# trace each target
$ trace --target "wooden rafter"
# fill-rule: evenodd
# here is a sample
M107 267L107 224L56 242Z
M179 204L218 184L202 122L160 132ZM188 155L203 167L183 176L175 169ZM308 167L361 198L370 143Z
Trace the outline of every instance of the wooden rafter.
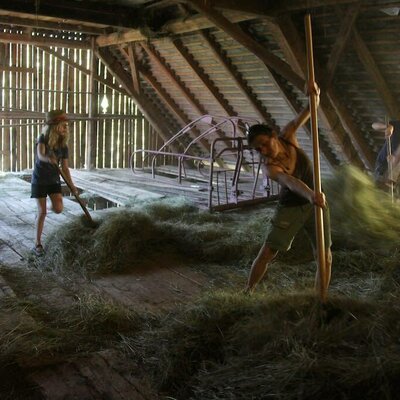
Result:
M147 70L141 68L140 73L147 82L151 85L158 95L175 115L183 126L188 125L191 121L187 116L179 107L174 101L164 88L159 84L153 75ZM210 150L210 145L207 140L201 139L198 143L208 154ZM197 136L201 133L195 128L191 130L192 138Z
M184 20L180 19L166 23L162 28L162 32L172 35L176 35L198 31L204 29L208 29L215 26L210 20L202 15L196 15ZM99 47L122 44L130 42L144 41L148 39L139 29L132 29L125 32L119 32L98 36L96 42ZM236 23L252 19L254 19L254 15L245 14L237 15L239 14L226 13L227 17L232 23Z
M243 32L239 26L231 22L215 9L212 9L207 6L200 0L190 0L190 4L199 12L206 16L211 21L220 29L224 31L239 43L250 51L260 59L264 63L281 75L295 86L301 90L304 88L305 81L292 69L290 65L269 51L250 36Z
M214 57L220 64L228 75L235 83L243 95L248 101L259 118L267 123L272 127L278 129L276 122L257 98L240 74L235 68L214 38L210 34L205 31L201 31L200 34L202 38L213 53Z
M191 105L193 110L200 116L208 113L203 106L199 102L184 84L170 66L165 62L161 56L152 45L145 43L141 43L142 48L144 49L152 61L162 70L165 75L170 81L182 94Z
M352 33L352 43L360 60L383 100L386 108L392 118L400 118L400 109L397 101L388 85L375 60L361 36L356 28L353 26Z
M199 79L203 82L204 85L217 102L225 112L229 116L236 116L237 114L227 100L222 95L217 87L203 70L196 61L193 56L183 44L180 39L176 39L171 41L176 49Z
M352 29L359 13L360 3L351 6L346 10L346 14L343 19L341 24L340 29L335 42L332 48L331 53L325 67L324 75L323 80L321 83L321 88L326 88L330 86L336 70L338 64L347 44L352 31Z
M145 116L152 125L163 140L165 141L169 140L172 134L174 133L166 119L158 112L147 98L142 94L136 93L135 89L134 89L131 76L128 74L120 63L108 49L97 49L96 53L114 76L125 89L133 98ZM171 148L175 151L180 151L176 145L171 145Z
M373 155L371 149L367 146L359 129L355 131L349 131L353 140L350 140L349 136L343 128L338 123L342 118L339 119L336 111L327 93L323 91L321 94L320 110L323 118L332 136L333 142L339 145L341 150L347 159L356 165L362 168L366 167L372 170L373 166L371 162ZM277 20L279 30L281 35L280 40L281 45L289 48L291 53L296 57L298 66L302 69L304 77L307 75L307 67L305 47L302 41L298 31L290 17L282 17ZM316 63L316 71L320 71ZM317 75L317 82L321 80ZM359 153L363 155L362 160ZM353 147L357 146L358 151Z
M90 70L71 60L71 58L62 54L61 50L56 50L42 46L38 46L38 48L49 54L50 54L64 62L68 65L82 72L87 75L90 75ZM94 79L99 82L112 89L125 95L129 95L127 91L119 86L120 85L115 84L111 78L104 78L95 73L94 75Z
M142 76L154 90L160 98L169 109L176 117L182 126L187 125L190 121L186 115L179 107L168 93L150 72L151 71L145 69L141 67L139 71ZM205 149L209 150L207 145Z

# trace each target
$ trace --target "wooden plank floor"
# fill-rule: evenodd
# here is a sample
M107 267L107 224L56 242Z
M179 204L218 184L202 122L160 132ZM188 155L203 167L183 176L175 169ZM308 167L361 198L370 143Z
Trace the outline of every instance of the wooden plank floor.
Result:
M21 369L28 372L31 380L39 387L44 399L94 399L106 398L111 400L124 399L155 400L158 396L140 379L141 373L133 359L121 360L121 355L111 349L76 356L73 363L69 360L47 360L45 365L20 365ZM157 265L150 269L135 270L130 273L102 276L86 282L74 282L89 292L111 298L119 303L139 309L157 311L171 308L199 294L203 286L209 284L203 274L187 266L164 262L166 265ZM30 199L30 184L15 173L0 177L0 265L10 269L25 269L29 275L29 265L27 261L34 243L36 205L35 200ZM145 184L148 177L135 178L130 170L107 170L105 171L72 171L73 178L77 186L85 191L108 199L122 206L131 204L136 201L161 198L169 194L173 195L182 194L180 191L168 190L167 177L155 185ZM64 196L64 210L62 214L54 214L49 210L43 233L45 240L52 230L82 213L80 206L69 198ZM66 293L62 285L39 295L40 300L57 307L57 302L64 306L73 299L70 292ZM16 296L13 290L13 286L0 275L0 296ZM12 325L17 323L12 315L0 315L0 320L6 320ZM94 217L105 215L109 209L91 211ZM185 192L191 194L196 200L197 191L188 186ZM28 314L22 316L33 324L37 323ZM204 196L200 193L199 202L204 201ZM153 188L154 192L146 189Z

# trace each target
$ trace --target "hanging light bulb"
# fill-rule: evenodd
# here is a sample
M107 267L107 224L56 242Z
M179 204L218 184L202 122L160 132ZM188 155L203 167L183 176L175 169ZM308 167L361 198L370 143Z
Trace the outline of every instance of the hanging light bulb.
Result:
M104 115L107 111L109 104L108 100L106 95L104 94L103 98L100 105L101 105L102 111Z

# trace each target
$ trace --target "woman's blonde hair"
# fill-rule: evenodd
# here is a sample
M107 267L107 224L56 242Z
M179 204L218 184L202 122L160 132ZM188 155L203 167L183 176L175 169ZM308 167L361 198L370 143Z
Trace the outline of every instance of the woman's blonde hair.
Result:
M50 149L56 149L64 147L66 147L68 143L69 135L69 130L65 135L61 136L58 134L59 125L64 123L66 122L61 122L56 125L46 125L43 131L43 133L45 137L45 141L48 145Z
M66 147L68 143L69 135L69 130L62 136L59 135L59 129L61 124L67 123L67 116L63 110L52 110L46 114L46 124L44 128L43 133L45 137L45 141L48 145L50 149L56 149Z

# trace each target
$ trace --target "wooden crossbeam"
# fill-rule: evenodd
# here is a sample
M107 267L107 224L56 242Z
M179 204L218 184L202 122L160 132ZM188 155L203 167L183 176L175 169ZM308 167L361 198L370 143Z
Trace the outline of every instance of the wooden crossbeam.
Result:
M276 16L280 14L285 14L289 12L293 12L321 7L325 7L330 5L343 4L350 4L358 2L358 0L306 0L308 1L300 0L265 0L261 1L257 0L238 0L234 1L230 0L209 0L208 4L214 8L218 8L244 12L251 13L256 15L271 16ZM187 4L192 4L194 0L187 0Z
M330 131L334 143L338 145L345 156L345 158L360 168L366 167L372 170L373 166L370 161L373 157L371 149L367 146L360 130L359 129L346 132L339 123L343 117L339 118L337 112L332 104L331 100L326 92L322 92L320 99L320 111L326 125ZM291 53L296 57L298 66L302 69L304 77L307 75L306 64L307 66L305 47L297 30L291 18L287 16L277 19L277 25L281 33L280 44L289 48ZM321 81L319 74L320 69L316 61L317 82ZM348 133L351 133L351 141ZM357 150L353 147L357 145ZM363 155L362 159L359 154ZM331 89L331 93L335 92Z
M169 123L154 107L144 94L139 94L134 89L131 76L127 73L121 64L109 50L104 48L102 49L97 49L96 54L100 58L117 80L132 97L145 116L155 129L161 138L165 141L169 140L174 132ZM171 145L172 150L178 152L179 148L174 144Z
M199 30L213 28L215 25L207 18L202 15L197 15L183 20L181 19L168 22L161 28L161 31L171 35L176 35L199 31ZM97 36L96 42L99 47L122 44L130 42L140 41L144 41L148 39L139 29L131 29L125 32L117 32L106 35ZM233 23L236 23L256 18L252 14L248 14L226 13L226 17Z
M360 7L360 3L359 3L350 7L346 10L346 14L342 20L341 26L335 42L332 48L331 53L325 67L325 73L324 71L323 81L319 84L323 89L329 87L331 83L335 73L338 64L347 44L359 12Z
M9 43L14 43L27 44L39 46L43 45L46 46L62 47L67 48L86 49L90 49L90 42L85 41L58 39L27 34L16 34L6 33L2 32L4 33L0 33L0 42L8 44Z
M13 15L2 15L1 10L0 11L0 24L21 27L39 29L55 31L61 31L78 32L93 35L98 35L105 34L105 28L102 28L94 26L86 25L79 23L69 23L57 21L46 21L36 18L36 15L29 15L29 14L24 17L20 17Z
M36 70L35 68L27 67L23 67L5 66L0 66L0 72L18 72L31 74L36 72Z
M396 7L400 7L400 1L396 0L337 0L278 0L262 0L208 0L208 5L213 8L243 12L266 17L278 17L290 14L291 13L304 11L324 7L343 5L355 5L360 4L362 10L381 9ZM180 0L190 5L193 0Z
M13 0L11 1L3 1L1 4L1 10L19 15L30 14L36 16L36 19L54 19L56 22L61 20L67 22L74 21L82 23L97 24L108 26L113 26L119 29L122 27L130 28L135 27L137 16L140 10L136 7L129 7L116 4L108 4L103 2L100 6L94 6L89 3L80 1L62 0L53 1L51 0L42 0L37 3L33 1L19 0Z
M275 121L255 95L240 74L235 68L214 38L207 31L201 31L200 34L202 38L212 52L215 58L224 69L227 74L233 81L246 99L248 101L259 118L275 129L279 129Z

